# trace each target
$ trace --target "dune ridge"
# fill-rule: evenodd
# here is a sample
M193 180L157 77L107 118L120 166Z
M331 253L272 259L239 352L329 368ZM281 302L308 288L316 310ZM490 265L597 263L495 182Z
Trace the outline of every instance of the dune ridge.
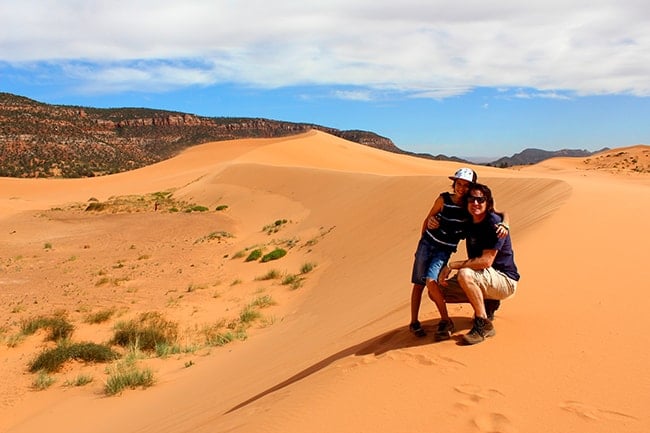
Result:
M151 389L128 391L118 397L101 397L100 384L79 388L54 387L42 392L25 392L29 378L23 373L30 349L42 343L36 338L0 352L11 375L5 374L1 388L19 395L11 399L4 390L0 414L0 430L10 432L54 431L69 432L153 432L264 431L268 432L449 431L645 431L650 425L644 414L650 388L644 371L649 359L644 350L646 318L641 310L648 276L639 240L650 197L644 175L632 183L627 177L587 175L566 165L562 172L544 166L515 170L476 167L481 180L492 187L499 207L510 211L516 259L523 277L518 294L496 313L496 337L472 348L414 338L407 332L410 268L421 221L438 193L450 187L448 177L459 164L425 160L368 149L317 131L289 139L253 140L200 145L171 160L121 175L70 182L0 179L5 194L0 198L4 293L1 298L5 325L49 308L120 304L132 313L154 307L179 320L200 323L234 309L261 288L279 301L272 312L279 318L269 327L252 329L248 340L196 355L150 361L161 380ZM127 194L143 194L172 188L177 197L213 208L226 202L228 212L194 215L147 213L91 216L45 210L71 202ZM225 255L270 238L259 228L281 217L291 221L276 237L300 239L285 258L269 265L240 263ZM129 294L124 285L103 291L93 287L96 269L118 263L137 265L136 255L146 253L150 256L127 283L138 290ZM274 267L293 271L307 260L318 264L300 289L292 291L278 284L255 282L255 277ZM222 295L216 299L204 290L186 294L176 307L168 306L166 290L177 295L189 284L218 280ZM470 328L470 306L454 304L450 312L462 334ZM231 231L235 236L220 243L193 244L203 234L216 229ZM425 329L434 330L438 317L432 304L425 300L421 309ZM76 332L89 338L106 339L109 331L80 325ZM22 248L24 258L21 270L7 260ZM25 311L11 313L16 297L26 300ZM71 279L82 280L72 297L65 292ZM53 251L39 251L53 235ZM76 253L74 266L60 262ZM628 289L623 296L611 296L621 286ZM233 278L243 279L243 285L227 286ZM193 368L182 368L187 358L195 361ZM133 256L127 256L129 244L137 245ZM92 253L84 254L83 244L90 243ZM625 224L612 224L625 214Z

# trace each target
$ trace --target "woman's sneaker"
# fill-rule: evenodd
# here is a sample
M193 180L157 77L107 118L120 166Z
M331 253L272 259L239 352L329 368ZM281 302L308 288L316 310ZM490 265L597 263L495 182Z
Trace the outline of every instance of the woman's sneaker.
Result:
M463 339L466 344L471 345L479 343L483 341L488 337L494 336L496 332L492 323L490 320L479 317L475 317L473 326L469 333L464 335Z
M453 322L449 319L441 320L438 325L437 329L434 335L434 341L441 341L450 339L453 332L454 332L455 328Z

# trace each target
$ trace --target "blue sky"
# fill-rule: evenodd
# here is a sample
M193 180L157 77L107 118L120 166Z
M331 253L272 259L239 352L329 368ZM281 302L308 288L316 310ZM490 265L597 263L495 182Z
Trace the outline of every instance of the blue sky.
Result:
M501 157L532 147L554 150L566 148L596 149L650 143L650 10L643 0L554 0L522 2L518 0L405 0L399 2L380 0L273 0L122 0L89 2L81 0L10 0L0 3L0 91L18 94L46 103L100 107L148 107L212 116L260 117L317 124L342 129L364 129L388 137L404 150L469 157Z

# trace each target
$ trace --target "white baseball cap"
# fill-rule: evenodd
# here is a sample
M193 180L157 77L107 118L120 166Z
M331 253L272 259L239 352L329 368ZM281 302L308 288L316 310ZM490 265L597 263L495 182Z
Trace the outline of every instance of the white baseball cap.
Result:
M449 177L449 179L454 180L460 179L465 180L469 182L476 182L477 178L477 175L472 169L468 168L461 168L456 171L454 175Z

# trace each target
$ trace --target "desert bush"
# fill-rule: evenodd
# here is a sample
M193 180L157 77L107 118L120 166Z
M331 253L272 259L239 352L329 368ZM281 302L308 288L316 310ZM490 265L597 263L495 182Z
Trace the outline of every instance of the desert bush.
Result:
M80 374L73 380L68 380L63 384L66 386L73 386L77 387L79 386L83 386L92 382L93 381L93 377L89 375L86 375Z
M279 271L275 269L271 269L264 275L254 278L257 280L265 281L266 280L276 279L280 277L280 273Z
M253 300L250 305L253 307L264 308L274 305L276 305L276 303L272 298L270 295L262 295Z
M49 375L45 372L41 371L32 383L32 387L37 390L43 390L48 388L56 381L53 377Z
M231 257L234 261L234 259L238 259L243 257L246 256L246 252L245 250L241 250L237 252Z
M222 239L226 238L230 238L234 237L231 233L224 231L216 231L209 234L198 239L194 242L195 244L212 241L213 240L217 240L219 243Z
M248 256L245 261L247 262L259 260L258 259L263 256L262 255L263 253L261 249L254 249Z
M146 388L153 385L155 382L152 370L148 368L142 368L138 366L135 360L130 359L117 363L108 370L109 377L106 382L104 390L105 394L110 395L114 395L119 393L128 388L134 389L138 387Z
M311 272L316 266L316 264L308 262L306 263L304 263L301 268L301 273L304 274Z
M49 317L45 316L40 316L36 318L22 322L21 327L21 333L24 335L31 335L40 329L47 329L49 332L47 339L53 341L57 341L69 338L75 327L68 321L63 313L59 313Z
M175 343L178 335L178 327L176 323L166 320L159 312L145 312L140 315L138 319L116 323L114 336L112 342L123 347L134 346L143 350L154 351L158 344L171 344Z
M252 322L261 317L261 315L258 310L251 305L247 305L240 313L239 318L240 323L244 325L248 325Z
M204 212L209 211L209 208L206 207L201 205L194 205L185 209L185 212L191 213L192 212Z
M278 232L282 226L288 222L286 219L280 219L282 220L277 220L273 223L267 225L263 227L262 231L265 232L270 235L270 234Z
M287 251L281 248L277 248L265 255L261 257L261 262L267 262L272 260L276 260L285 256Z
M220 205L215 208L216 211L222 211L228 209L228 205Z
M29 371L33 373L39 371L43 371L50 373L58 371L64 363L72 359L85 362L107 362L118 358L120 355L113 351L110 347L93 343L72 343L74 344L65 343L44 351L35 358L29 365Z
M294 274L288 274L283 278L282 283L284 285L289 285L293 290L297 289L302 286L303 278L298 276Z
M97 324L105 322L109 320L115 313L115 309L111 308L106 309L93 313L91 313L85 316L84 321L86 323L93 324Z

